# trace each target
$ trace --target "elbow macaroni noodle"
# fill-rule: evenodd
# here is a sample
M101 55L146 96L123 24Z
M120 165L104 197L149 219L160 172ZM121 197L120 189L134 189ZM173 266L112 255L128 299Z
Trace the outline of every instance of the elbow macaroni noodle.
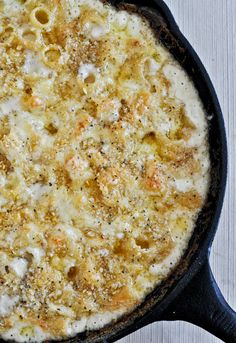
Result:
M40 6L42 7L37 7L31 12L30 16L30 20L33 26L34 26L41 29L49 29L51 24L52 24L53 18L52 13L45 7Z
M55 44L51 44L44 48L42 52L43 58L44 63L50 67L51 66L55 66L58 64L62 64L62 50L60 46Z

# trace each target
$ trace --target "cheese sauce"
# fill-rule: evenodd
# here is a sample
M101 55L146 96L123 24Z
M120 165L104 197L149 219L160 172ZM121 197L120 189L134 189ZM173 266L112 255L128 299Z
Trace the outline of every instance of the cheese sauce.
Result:
M172 272L187 248L197 218L206 198L209 182L209 160L206 116L202 104L191 80L169 53L156 39L148 23L136 14L116 9L97 0L5 1L0 2L0 245L0 335L3 339L19 342L38 342L68 338L84 331L100 329L138 306L152 290Z

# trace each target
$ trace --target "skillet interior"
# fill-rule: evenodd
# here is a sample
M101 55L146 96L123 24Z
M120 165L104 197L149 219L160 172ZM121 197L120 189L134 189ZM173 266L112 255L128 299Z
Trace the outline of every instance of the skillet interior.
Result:
M145 0L134 0L133 5L129 5L116 1L112 1L113 4L128 10L137 12L147 18L150 22L157 37L169 50L187 72L193 81L203 103L208 117L210 154L211 166L211 175L210 188L206 202L201 212L197 221L195 230L187 251L178 265L170 276L150 294L146 298L144 302L133 312L124 316L117 322L97 331L86 332L66 341L67 343L84 342L88 343L103 342L112 342L130 333L155 320L161 319L161 315L174 298L175 298L192 278L205 260L208 250L214 237L222 205L226 176L227 155L224 125L221 112L216 95L206 72L199 59L187 41L179 31L170 13L164 4L162 0L149 0L149 7L146 7Z

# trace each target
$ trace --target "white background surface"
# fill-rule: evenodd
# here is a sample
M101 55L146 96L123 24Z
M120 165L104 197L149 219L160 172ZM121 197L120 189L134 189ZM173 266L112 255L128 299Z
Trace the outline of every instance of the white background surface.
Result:
M236 191L236 83L236 0L165 0L174 15L177 22L181 30L191 43L199 55L209 73L215 87L223 110L228 138L229 158L229 163L228 184L225 202L216 238L214 242L211 258L211 265L217 281L225 297L236 311ZM202 330L189 324L180 322L173 323L157 323L143 329L119 341L119 343L217 343L221 341Z

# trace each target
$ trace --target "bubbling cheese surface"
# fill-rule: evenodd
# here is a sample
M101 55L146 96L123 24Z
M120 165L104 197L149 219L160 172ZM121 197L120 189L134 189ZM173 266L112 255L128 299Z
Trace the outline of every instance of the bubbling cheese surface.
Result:
M156 39L147 22L136 14L118 10L97 0L7 1L0 1L0 324L0 336L6 340L41 342L50 339L59 339L73 336L82 331L100 328L135 308L175 267L186 249L198 215L206 197L209 181L209 163L207 133L207 125L203 108L196 90L187 75Z

